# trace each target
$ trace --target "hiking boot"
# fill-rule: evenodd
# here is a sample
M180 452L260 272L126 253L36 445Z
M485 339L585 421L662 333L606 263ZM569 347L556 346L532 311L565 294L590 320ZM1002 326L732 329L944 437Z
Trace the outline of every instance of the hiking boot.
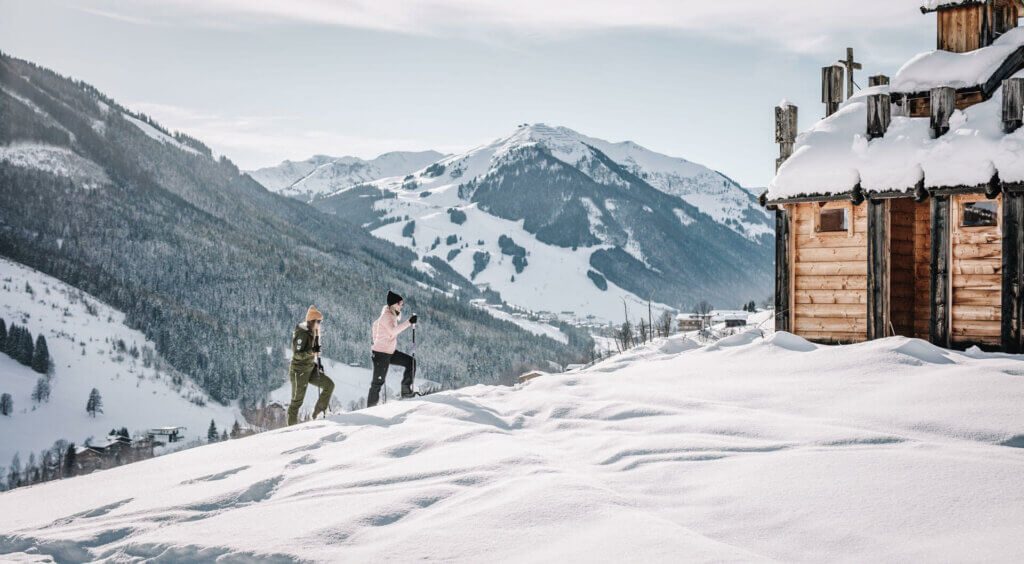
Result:
M312 417L312 421L318 419L321 415L325 413L323 410L314 410Z
M404 399L415 397L415 393L412 389L412 388L407 387L403 387L401 393L401 397Z

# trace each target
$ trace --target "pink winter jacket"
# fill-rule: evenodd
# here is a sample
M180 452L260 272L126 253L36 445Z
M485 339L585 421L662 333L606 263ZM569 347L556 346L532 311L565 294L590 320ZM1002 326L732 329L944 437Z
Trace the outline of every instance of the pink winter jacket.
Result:
M397 346L397 338L400 333L409 328L411 325L408 320L399 324L398 317L391 312L386 305L382 311L380 316L372 325L372 351L388 354L393 354Z

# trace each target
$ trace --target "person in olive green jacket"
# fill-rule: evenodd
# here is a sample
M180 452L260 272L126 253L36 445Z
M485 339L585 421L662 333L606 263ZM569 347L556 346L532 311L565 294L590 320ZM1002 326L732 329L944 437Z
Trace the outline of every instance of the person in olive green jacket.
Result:
M312 384L320 388L320 393L313 412L313 420L327 411L334 387L334 383L321 369L318 360L320 353L320 327L324 317L315 306L310 306L305 321L296 326L292 338L292 357L289 373L292 389L291 401L288 410L288 426L298 422L298 414L304 400L308 385Z

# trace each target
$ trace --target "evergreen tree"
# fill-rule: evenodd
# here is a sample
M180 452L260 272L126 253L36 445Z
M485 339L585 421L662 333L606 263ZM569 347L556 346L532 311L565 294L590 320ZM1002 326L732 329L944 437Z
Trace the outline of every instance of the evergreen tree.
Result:
M8 333L4 345L3 352L12 358L16 358L16 351L20 344L19 332L20 328L17 324L12 323L8 330Z
M209 442L217 442L219 435L215 423L213 419L211 419L210 425L208 429L208 433L207 437Z
M5 321L0 317L0 352L5 352L6 350L7 329Z
M12 396L8 393L3 393L0 397L0 415L5 416L10 416L13 412L13 401Z
M31 364L31 368L38 373L45 374L49 373L52 365L45 337L41 333L36 340Z
M67 448L64 456L63 475L65 477L71 477L75 475L76 459L76 447L74 443L70 443Z
M229 437L228 432L226 429L222 431L220 438L221 441L225 441L229 440Z
M37 379L37 382L30 398L36 403L47 402L50 396L50 382L48 377L44 376Z
M239 423L236 418L233 424L231 430L230 436L233 438L237 438L241 432L241 428Z
M36 482L38 469L37 469L35 453L33 451L29 456L28 462L23 471L23 484L27 486Z
M130 435L128 429L125 427L123 427L117 431L116 434L118 436L125 439L130 439Z
M26 366L31 366L34 350L31 333L28 329L23 329L20 334L20 340L21 342L18 353L18 362Z
M21 485L22 475L22 468L19 454L15 452L8 473L8 481L7 481L9 489L13 489Z
M90 416L95 417L97 413L103 413L102 405L102 398L97 388L93 388L89 395L86 408L87 412Z

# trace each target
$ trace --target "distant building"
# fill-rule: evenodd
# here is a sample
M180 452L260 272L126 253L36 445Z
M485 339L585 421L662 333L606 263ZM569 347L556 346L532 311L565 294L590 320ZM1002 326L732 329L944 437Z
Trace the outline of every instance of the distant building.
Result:
M105 444L78 447L75 452L75 475L84 475L100 470L148 459L154 457L154 441L147 436L131 438L115 435L109 435Z
M146 434L149 439L164 444L173 443L183 439L186 427L180 426L171 426L167 427L161 427L148 430Z
M519 384L522 384L539 377L545 375L546 373L539 371L531 371L523 374L518 377Z
M707 317L696 313L681 313L676 318L679 331L684 332L696 331L700 330L704 327Z

